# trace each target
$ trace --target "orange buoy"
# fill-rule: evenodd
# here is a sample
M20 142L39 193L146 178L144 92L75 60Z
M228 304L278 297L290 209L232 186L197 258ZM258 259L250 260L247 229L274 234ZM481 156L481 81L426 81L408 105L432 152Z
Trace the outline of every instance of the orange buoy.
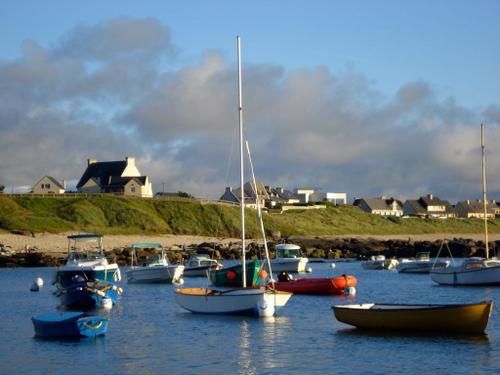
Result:
M227 279L232 280L236 279L237 275L235 271L229 270L231 271L228 271L226 275Z
M263 278L263 280L267 278L268 274L266 270L263 269L259 271L258 275L262 280Z

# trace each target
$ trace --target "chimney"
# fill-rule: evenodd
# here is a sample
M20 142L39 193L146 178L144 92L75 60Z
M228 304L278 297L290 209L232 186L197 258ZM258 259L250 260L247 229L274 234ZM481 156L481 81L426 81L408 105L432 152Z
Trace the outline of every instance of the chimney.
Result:
M432 194L428 194L427 196L431 201L433 199L433 195Z
M98 161L95 159L90 159L86 160L88 161L88 166L90 166L90 165L95 163Z
M63 179L62 182L63 189L66 190L66 180Z
M132 166L135 166L135 159L136 158L132 157L127 156L125 159L128 167L128 165Z
M225 188L225 192L229 193L232 192L232 188L233 187L229 186Z

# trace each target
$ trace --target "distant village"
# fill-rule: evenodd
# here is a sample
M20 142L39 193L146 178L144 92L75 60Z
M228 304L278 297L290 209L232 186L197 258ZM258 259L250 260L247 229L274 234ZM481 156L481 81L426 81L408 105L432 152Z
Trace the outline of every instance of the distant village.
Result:
M87 166L76 186L77 193L98 194L111 194L149 198L164 198L174 196L190 196L186 193L172 193L158 192L154 195L150 178L141 174L133 157L127 157L123 161L99 161L92 159L87 159ZM325 203L336 205L347 205L347 193L340 192L319 192L312 188L296 188L292 191L281 187L271 187L260 182L253 183L247 182L243 187L243 195L240 188L226 187L219 200L220 202L240 204L242 195L246 206L256 208L258 203L263 208L284 210L301 208L316 209L326 207ZM371 197L354 198L353 205L368 213L389 217L453 218L484 218L485 214L483 202L479 200L465 200L454 205L432 194L403 202L393 197ZM37 195L54 195L67 193L65 181L60 182L51 176L45 176L34 184L31 193ZM492 199L486 203L486 218L493 218L500 215L500 206Z

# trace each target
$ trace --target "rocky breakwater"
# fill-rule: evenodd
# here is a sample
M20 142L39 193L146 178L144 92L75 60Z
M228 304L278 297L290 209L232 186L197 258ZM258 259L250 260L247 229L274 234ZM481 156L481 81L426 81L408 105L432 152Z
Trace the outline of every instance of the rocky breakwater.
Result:
M393 239L383 240L372 238L332 238L314 237L312 238L300 237L288 239L289 241L301 246L309 257L314 258L316 257L320 258L337 259L347 258L366 259L375 255L383 255L387 258L407 258L414 257L417 252L429 252L431 257L435 257L440 251L440 257L458 257L485 256L485 246L484 241L476 241L471 239L461 238L455 238L447 240L444 244L443 240L429 241L416 241L410 238L406 240L398 239ZM500 241L489 242L490 256L495 249L500 249Z
M286 239L291 243L301 246L306 256L310 258L343 259L347 258L366 259L374 255L383 255L387 258L405 258L414 257L417 252L429 252L431 257L435 257L441 248L440 257L446 257L464 257L477 256L484 257L484 242L461 238L447 239L447 247L443 245L443 241L415 241L410 238L405 240L399 239L392 239L382 240L373 238L339 237L293 237ZM187 246L179 245L167 247L167 254L171 263L184 263L192 254L203 253L211 255L214 259L225 260L235 260L241 258L240 242L225 243L217 242L206 242ZM0 267L34 267L57 266L65 262L65 254L57 253L47 253L35 248L14 252L7 246L0 244ZM131 262L131 249L121 247L105 251L107 257L115 261L121 266L129 266ZM247 249L247 259L264 258L264 248L261 243L249 241ZM148 255L153 254L153 250L143 250L139 257L138 264L142 264ZM500 248L500 241L491 241L490 246L490 254L494 254L495 249ZM274 254L274 245L272 241L269 246L271 258Z

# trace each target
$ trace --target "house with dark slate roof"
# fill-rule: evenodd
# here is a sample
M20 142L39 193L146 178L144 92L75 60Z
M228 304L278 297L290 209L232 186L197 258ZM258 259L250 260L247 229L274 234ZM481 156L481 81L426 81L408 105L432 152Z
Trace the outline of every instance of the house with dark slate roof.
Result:
M33 186L32 191L35 194L65 194L65 182L60 183L54 178L50 176L44 176Z
M244 198L246 207L256 208L257 206L256 198L258 194L259 204L261 208L265 207L265 203L270 199L270 197L263 183L258 181L256 182L256 186L254 186L253 182L250 181L244 184L243 189ZM233 190L231 186L226 187L225 191L219 199L220 201L229 202L233 203L240 204L241 200L241 189L239 188Z
M484 209L483 200L465 200L467 201L458 202L455 207L455 212L457 217L466 218L473 218L484 219ZM492 201L486 201L486 218L494 218L497 211L499 207L494 200Z
M403 216L403 211L401 202L394 198L379 197L377 198L356 198L353 203L353 205L358 207L366 212L383 216Z
M269 186L265 186L270 198L266 203L270 207L274 207L280 204L296 204L301 202L300 197L291 191L280 187L273 188Z
M448 201L442 200L438 197L431 194L429 194L424 197L421 197L417 200L408 200L404 203L403 208L404 216L415 216L419 217L440 218L446 218L455 217L455 213L452 207Z
M127 157L122 161L111 161L99 162L93 159L88 159L88 164L86 169L76 186L79 192L86 193L119 193L130 196L147 197L153 197L152 184L148 177L141 175L135 164L135 158L131 157Z

